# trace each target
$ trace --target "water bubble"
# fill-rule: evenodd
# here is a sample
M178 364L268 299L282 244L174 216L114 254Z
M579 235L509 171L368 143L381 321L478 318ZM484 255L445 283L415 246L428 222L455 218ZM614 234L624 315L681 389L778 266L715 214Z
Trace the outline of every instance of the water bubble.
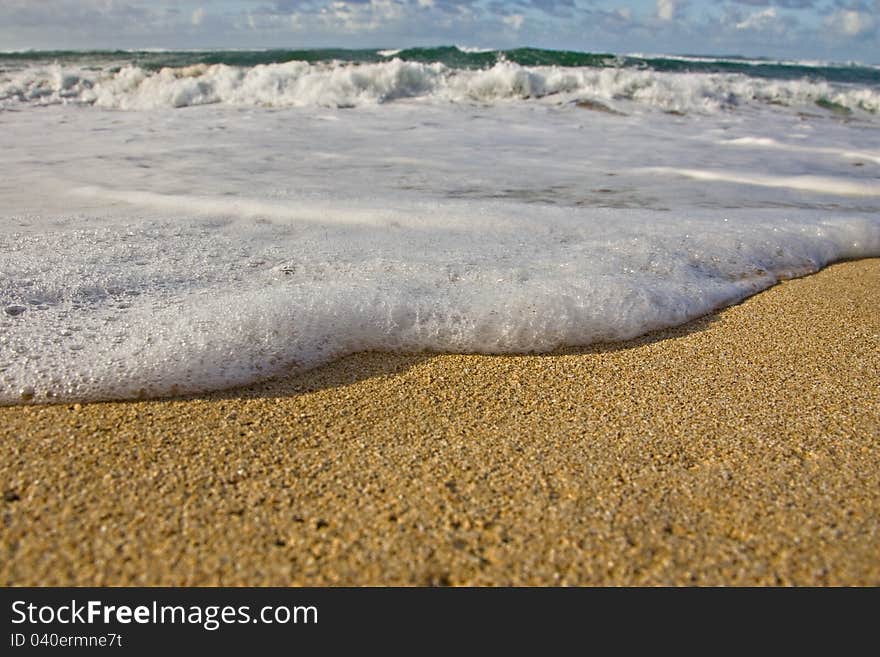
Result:
M5 313L10 316L16 316L20 315L26 311L26 307L21 305L11 305L4 308Z

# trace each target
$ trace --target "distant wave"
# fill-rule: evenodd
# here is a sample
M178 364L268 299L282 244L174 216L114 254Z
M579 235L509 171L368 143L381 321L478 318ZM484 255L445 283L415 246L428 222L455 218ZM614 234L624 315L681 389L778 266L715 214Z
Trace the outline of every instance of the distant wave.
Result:
M65 64L88 62L111 63L117 67L131 65L150 70L172 67L184 67L200 64L223 64L242 67L298 61L308 62L377 63L396 58L404 61L442 64L452 68L485 69L502 62L510 62L525 66L591 67L631 68L682 73L738 73L752 77L772 79L797 79L805 77L839 83L880 85L880 67L852 62L845 63L747 58L740 56L616 54L525 48L499 50L462 46L439 46L395 49L354 49L332 48L315 49L193 50L37 51L0 52L0 70L30 61Z

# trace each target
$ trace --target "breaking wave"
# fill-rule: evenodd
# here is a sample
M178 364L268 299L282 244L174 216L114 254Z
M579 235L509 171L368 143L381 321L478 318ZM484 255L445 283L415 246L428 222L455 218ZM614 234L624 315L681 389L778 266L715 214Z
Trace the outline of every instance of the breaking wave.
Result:
M127 110L222 104L241 106L289 107L305 106L352 107L384 104L408 99L434 103L464 103L491 104L542 99L546 102L565 103L597 99L622 111L636 111L642 107L677 113L714 113L752 106L769 105L818 108L839 114L880 112L880 90L873 86L838 84L816 79L771 79L734 73L667 72L629 68L530 66L504 60L484 69L455 68L439 62L408 61L398 57L375 63L293 61L246 66L203 63L155 70L137 65L105 68L70 66L54 63L26 67L0 75L0 108L27 105L76 104Z

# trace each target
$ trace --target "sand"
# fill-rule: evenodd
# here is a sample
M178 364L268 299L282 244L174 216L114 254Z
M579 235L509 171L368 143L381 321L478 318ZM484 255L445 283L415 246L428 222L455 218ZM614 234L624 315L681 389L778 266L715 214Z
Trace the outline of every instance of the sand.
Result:
M359 354L287 380L196 399L0 409L0 583L7 585L457 585L716 584L879 585L880 573L880 259L840 264L813 276L786 282L743 303L685 326L628 342L549 355L516 357Z

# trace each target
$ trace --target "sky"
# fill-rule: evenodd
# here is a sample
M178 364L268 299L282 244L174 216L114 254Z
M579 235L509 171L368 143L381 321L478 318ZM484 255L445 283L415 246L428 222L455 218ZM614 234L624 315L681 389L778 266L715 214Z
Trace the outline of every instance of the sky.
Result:
M515 0L511 2L495 0L0 0L0 50L42 49L173 48L307 48L318 47L379 48L438 45L503 48L526 46L614 53L723 54L880 63L880 0Z

